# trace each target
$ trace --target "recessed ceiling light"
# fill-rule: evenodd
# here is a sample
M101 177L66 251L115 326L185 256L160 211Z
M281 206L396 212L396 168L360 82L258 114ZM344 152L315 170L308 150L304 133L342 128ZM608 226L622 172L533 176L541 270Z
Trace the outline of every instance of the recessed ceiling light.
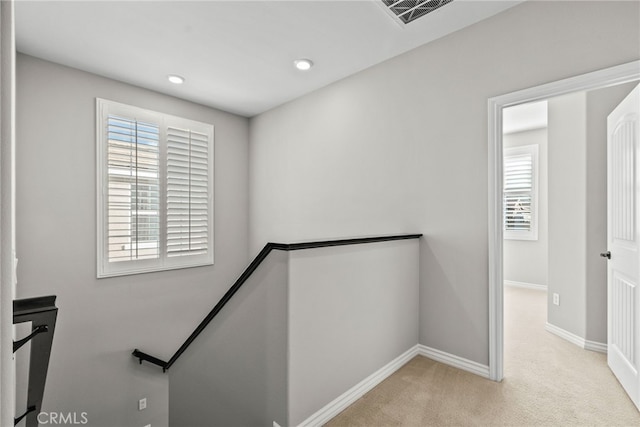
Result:
M308 59L298 59L294 61L294 64L298 70L305 71L309 70L313 65L312 61Z
M171 83L176 84L183 84L185 80L184 78L178 75L168 75L168 79Z

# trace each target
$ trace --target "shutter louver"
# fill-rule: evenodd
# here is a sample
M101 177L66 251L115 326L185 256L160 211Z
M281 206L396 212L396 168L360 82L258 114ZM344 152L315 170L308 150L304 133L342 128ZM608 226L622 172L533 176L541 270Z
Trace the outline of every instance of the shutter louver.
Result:
M160 254L159 238L160 234L159 209L159 126L113 115L109 115L107 119L107 240L107 260L111 262L159 258Z
M533 158L531 154L522 154L513 156L505 157L504 166L504 198L503 202L504 214L504 230L523 231L527 231L531 230L532 224L532 203L533 181Z
M209 208L210 191L209 186L209 136L189 129L180 129L176 127L168 127L167 132L167 205L166 209L167 217L167 257L173 257L206 254L209 246Z

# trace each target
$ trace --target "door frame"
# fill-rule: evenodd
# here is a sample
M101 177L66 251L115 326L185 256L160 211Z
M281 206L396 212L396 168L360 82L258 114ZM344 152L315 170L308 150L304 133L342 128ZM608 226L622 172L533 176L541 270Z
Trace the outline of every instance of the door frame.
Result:
M504 356L504 329L503 250L502 188L503 163L502 110L507 107L543 100L553 97L576 92L603 88L634 81L640 80L640 60L638 60L616 66L521 90L490 98L488 102L488 218L488 260L489 282L489 378L497 382L503 380Z

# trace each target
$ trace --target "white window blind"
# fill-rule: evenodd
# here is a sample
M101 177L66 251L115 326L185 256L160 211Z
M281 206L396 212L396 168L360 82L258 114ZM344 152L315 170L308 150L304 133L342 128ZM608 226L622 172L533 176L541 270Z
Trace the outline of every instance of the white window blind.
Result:
M503 205L504 237L508 239L537 240L537 163L538 145L533 145L505 149L503 168L504 179L503 184Z
M169 257L178 256L185 256L206 253L208 247L209 211L209 168L208 164L209 142L208 135L186 129L169 127L167 138L167 251Z
M213 260L213 125L207 124L104 100L97 99L98 185L98 277L137 273L212 264Z

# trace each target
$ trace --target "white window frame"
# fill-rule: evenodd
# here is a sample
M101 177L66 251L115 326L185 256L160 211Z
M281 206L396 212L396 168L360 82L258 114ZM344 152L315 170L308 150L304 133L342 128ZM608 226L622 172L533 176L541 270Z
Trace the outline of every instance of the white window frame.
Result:
M195 121L112 101L96 97L96 115L97 213L97 277L101 278L169 270L209 265L214 264L214 205L213 201L214 187L214 125ZM159 258L113 262L108 261L108 182L107 151L108 147L107 122L109 115L116 115L159 125L160 130L159 139L159 171L160 197L159 212L160 222L159 241L160 249ZM206 253L194 255L167 256L167 127L175 127L205 134L209 141L207 153L208 184L207 189L208 198L207 213L207 246Z
M506 170L506 165L510 158L517 156L530 155L532 162L532 171L531 184L532 182L531 197L530 226L529 230L507 230L505 224L506 220L505 216L504 195L503 196L503 238L509 240L528 240L533 241L538 240L538 224L539 220L538 209L538 193L539 165L538 158L539 148L538 143L524 146L504 148L504 165L503 170Z

